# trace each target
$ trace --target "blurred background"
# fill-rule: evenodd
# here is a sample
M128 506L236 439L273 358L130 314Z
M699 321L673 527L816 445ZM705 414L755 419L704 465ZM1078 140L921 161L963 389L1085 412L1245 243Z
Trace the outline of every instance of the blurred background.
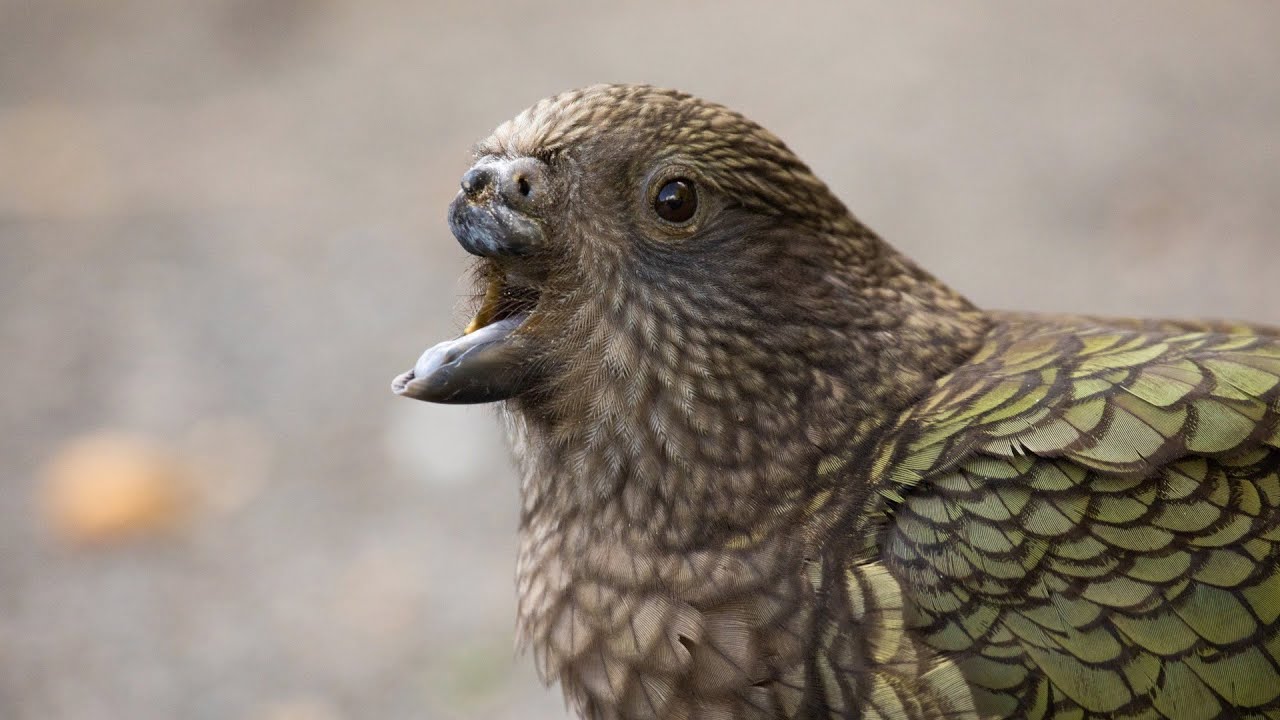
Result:
M736 107L785 138L869 225L984 306L1134 315L1217 315L1280 323L1280 6L1270 2L980 3L439 3L372 0L0 1L0 718L328 720L351 718L565 718L559 694L539 688L530 661L512 653L516 487L496 422L487 408L429 406L392 397L387 384L429 344L460 331L465 259L442 219L474 142L540 96L598 81L644 81L681 88Z

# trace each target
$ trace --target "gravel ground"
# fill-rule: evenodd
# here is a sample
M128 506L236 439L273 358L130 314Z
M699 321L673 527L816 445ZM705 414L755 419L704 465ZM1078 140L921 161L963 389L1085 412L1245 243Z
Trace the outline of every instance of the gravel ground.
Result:
M460 329L465 259L442 221L473 142L528 103L553 92L597 81L645 81L686 89L741 109L787 140L869 224L982 305L1117 314L1219 315L1280 323L1280 6L1268 2L972 3L461 3L320 0L0 1L0 420L0 717L20 720L117 719L565 718L560 698L539 688L529 660L512 653L515 485L496 424L485 408L434 407L393 398L387 383L428 344ZM86 540L47 510L47 467L81 436L107 429L146 437L176 462L190 499L168 524L121 538Z

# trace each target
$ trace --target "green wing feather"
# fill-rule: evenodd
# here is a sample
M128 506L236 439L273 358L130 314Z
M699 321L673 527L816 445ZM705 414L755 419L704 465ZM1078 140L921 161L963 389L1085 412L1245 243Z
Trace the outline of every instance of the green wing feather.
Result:
M901 586L911 634L956 664L968 681L982 716L1040 718L1208 718L1234 715L1236 707L1258 716L1280 716L1280 340L1244 329L1173 334L1166 327L1073 327L1012 321L993 333L987 346L908 413L875 462L892 517L879 536L881 560Z
M834 719L855 717L870 720L977 720L972 691L957 665L949 658L941 657L906 632L906 611L902 588L883 563L872 560L867 562L841 563L841 571L824 570L815 563L808 570L815 591L834 603L821 627L813 669L826 717ZM791 708L786 717L800 716Z

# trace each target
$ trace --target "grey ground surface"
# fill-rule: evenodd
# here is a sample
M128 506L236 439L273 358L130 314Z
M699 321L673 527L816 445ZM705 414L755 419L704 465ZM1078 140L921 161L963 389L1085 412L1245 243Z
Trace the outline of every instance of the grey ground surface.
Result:
M530 661L512 653L516 488L496 422L485 408L436 407L393 398L387 384L428 344L460 330L466 261L442 220L472 143L529 102L556 91L597 81L646 81L680 87L736 107L782 135L866 222L982 305L1113 314L1220 315L1280 323L1280 5L1261 2L1016 3L513 3L508 5L278 0L0 2L0 719L129 719L564 718L560 697L538 688ZM176 531L87 548L60 540L36 502L43 466L74 436L104 428L146 433L201 470L203 499Z

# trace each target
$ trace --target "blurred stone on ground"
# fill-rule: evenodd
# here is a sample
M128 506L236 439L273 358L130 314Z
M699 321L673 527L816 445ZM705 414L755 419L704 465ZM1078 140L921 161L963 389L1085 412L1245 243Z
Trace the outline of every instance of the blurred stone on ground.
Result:
M59 450L46 471L44 494L45 512L53 529L65 539L80 542L102 542L174 529L187 508L189 491L178 460L148 439L116 432L102 432L75 439Z

